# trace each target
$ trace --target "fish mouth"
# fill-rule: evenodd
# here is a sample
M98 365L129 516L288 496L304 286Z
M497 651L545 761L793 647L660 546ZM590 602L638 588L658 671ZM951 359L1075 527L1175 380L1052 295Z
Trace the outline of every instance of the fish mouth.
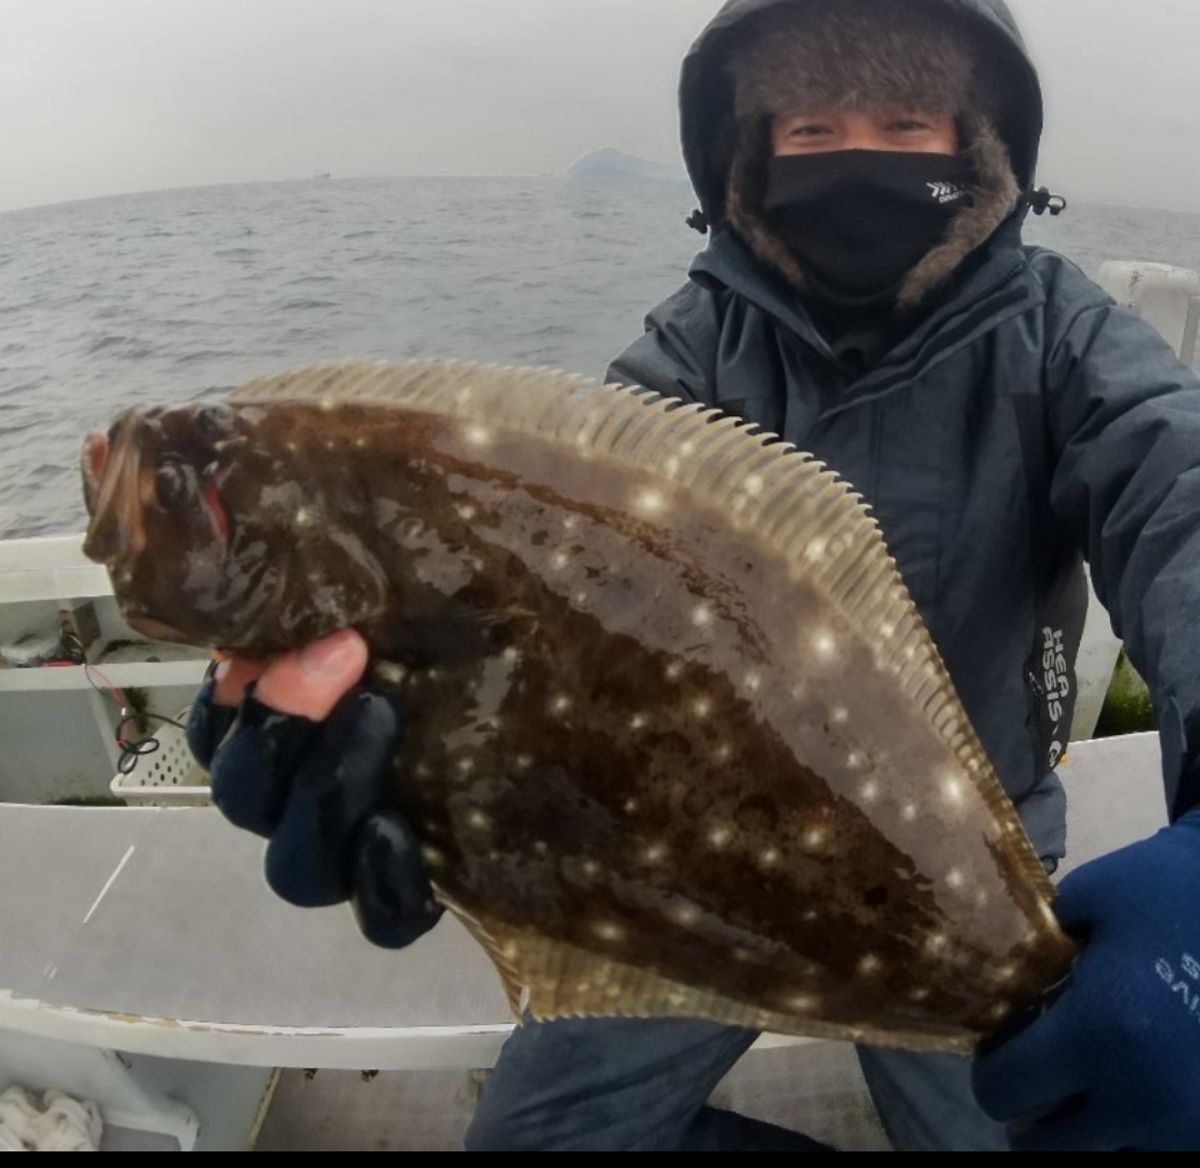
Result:
M114 441L94 431L85 437L81 454L81 464L85 501L91 518L83 550L90 559L111 567L118 556L135 557L145 548L146 540L139 489L138 473L140 460L132 435L134 427L132 415L126 415L114 429Z
M81 470L83 481L86 507L90 518L94 518L97 513L109 451L109 444L106 436L98 432L89 432L84 439L81 455Z

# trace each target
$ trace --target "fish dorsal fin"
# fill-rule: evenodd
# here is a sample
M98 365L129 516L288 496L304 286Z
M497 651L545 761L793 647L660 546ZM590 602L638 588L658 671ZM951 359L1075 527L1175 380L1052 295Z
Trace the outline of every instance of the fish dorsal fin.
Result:
M761 547L780 556L822 594L864 641L874 646L882 669L891 671L901 692L921 709L1005 831L1020 844L1018 855L1024 877L1047 899L1054 891L959 701L953 683L869 511L849 485L821 463L754 426L704 406L625 387L598 386L584 378L540 368L517 368L435 360L316 367L250 382L230 397L235 404L312 403L331 409L342 404L399 408L461 418L484 438L490 429L523 432L574 445L584 458L614 458L686 491L696 500L730 516L755 533Z

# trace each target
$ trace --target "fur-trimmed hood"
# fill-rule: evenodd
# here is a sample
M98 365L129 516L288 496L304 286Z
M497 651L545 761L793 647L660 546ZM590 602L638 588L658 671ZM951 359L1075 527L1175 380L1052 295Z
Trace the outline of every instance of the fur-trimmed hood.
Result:
M953 272L966 254L985 241L1008 217L1022 212L1019 191L1032 187L1041 135L1043 111L1040 84L1015 23L1003 0L887 0L887 8L907 6L906 23L918 22L919 35L907 37L906 53L888 52L890 30L883 21L871 27L876 51L857 57L838 43L839 6L849 35L859 0L729 0L693 47L684 64L680 93L684 157L707 222L715 228L730 222L761 259L798 287L805 281L795 260L763 225L759 208L761 169L767 146L750 131L755 119L780 102L802 104L834 94L842 100L855 100L855 90L867 91L875 101L921 104L962 113L965 148L978 176L971 206L954 220L945 238L908 277L899 301L912 305ZM802 21L814 18L834 22L833 34L818 53L805 52ZM986 69L986 78L971 77L972 62ZM753 35L766 25L768 37Z

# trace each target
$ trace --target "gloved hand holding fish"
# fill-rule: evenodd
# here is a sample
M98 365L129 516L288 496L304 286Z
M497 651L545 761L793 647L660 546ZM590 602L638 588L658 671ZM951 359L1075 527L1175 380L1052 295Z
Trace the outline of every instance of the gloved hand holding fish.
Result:
M369 644L368 694L348 701L395 703L404 725L360 747L389 750L386 801L414 836L434 894L487 949L511 997L536 1016L691 1017L764 1030L967 1053L1064 977L1076 953L1050 910L1051 887L869 514L848 484L768 434L698 406L539 371L423 362L319 368L252 382L224 403L130 412L84 446L84 475L91 521L85 551L108 567L124 615L140 632L256 658L282 653L351 627Z
M195 756L210 771L212 800L229 821L266 838L265 877L272 890L291 903L309 908L351 901L363 934L377 946L403 948L434 926L443 914L432 893L412 827L385 801L392 758L402 730L402 713L392 700L360 691L337 703L360 679L368 658L367 645L350 629L266 663L247 659L223 661L199 693L188 720L188 741Z

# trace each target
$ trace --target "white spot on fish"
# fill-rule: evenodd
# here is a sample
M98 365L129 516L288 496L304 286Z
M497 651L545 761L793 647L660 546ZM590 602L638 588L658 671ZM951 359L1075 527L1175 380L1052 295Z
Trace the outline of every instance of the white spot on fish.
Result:
M906 804L902 809L901 814L902 819L906 822L912 822L917 818L918 812L916 805L910 802Z
M986 906L989 900L988 893L983 888L977 891L975 899L975 904L977 908L982 908Z
M476 809L470 812L467 818L467 823L469 827L479 830L486 829L490 824L489 818L482 810Z
M757 692L761 689L762 683L762 678L760 674L756 672L751 672L746 675L744 683L747 689L751 692Z
M486 446L491 442L492 438L491 432L487 428L480 425L474 425L467 427L463 435L469 444L478 447Z
M702 603L694 607L692 611L691 617L693 625L699 628L705 628L711 626L713 619L712 609L706 604Z
M779 851L773 848L768 848L761 853L759 858L762 866L769 868L774 866L779 862L780 856Z
M811 541L806 548L805 555L809 560L815 562L824 558L827 552L828 542L824 537L817 537Z
M575 593L574 600L577 606L583 606L587 600L587 592L583 590L580 590Z
M336 407L336 403L333 398L326 397L319 400L319 408L325 412L332 412Z
M476 516L476 510L474 506L467 504L457 506L456 510L459 517L465 521L470 521Z
M928 999L931 992L928 987L917 987L911 991L908 995L909 1000L916 1003L922 1002Z
M681 462L678 456L672 455L665 460L664 467L665 474L669 477L674 477L678 472L681 466Z
M816 996L807 994L798 994L787 998L786 1007L793 1012L800 1013L809 1013L817 1008L819 1000Z
M895 626L889 623L882 624L879 630L880 636L884 639L890 639L895 633Z
M638 804L636 800L632 798L628 798L623 805L623 810L628 814L635 814L638 809Z
M572 703L570 697L564 694L554 696L550 704L550 709L553 714L562 714L568 711L571 707Z
M355 439L354 444L357 449L364 449L367 445L367 441L365 437L360 436Z
M401 665L391 662L379 662L375 667L374 671L379 680L386 684L393 685L398 685L403 682L407 674L407 670Z
M695 445L693 441L689 440L681 443L679 447L679 452L682 457L688 457L695 452Z
M936 932L931 934L926 938L925 947L928 952L935 954L941 952L945 947L948 941L947 935L942 932Z
M667 849L665 845L661 843L656 843L650 845L645 848L642 854L644 862L654 864L661 862L665 857L667 853Z
M824 829L819 827L811 827L805 831L803 838L804 846L810 850L816 850L821 848L826 839L826 833Z
M830 712L830 720L836 724L843 724L849 720L849 712L847 708L840 706L833 708Z
M761 495L764 489L764 481L761 475L753 474L746 477L743 485L743 489L748 496L755 498Z
M671 663L666 667L665 674L666 678L671 681L676 681L681 678L684 670L684 665L680 662L676 661Z
M634 504L637 511L644 515L650 516L662 514L668 508L665 496L659 491L651 488L643 491L635 498Z
M574 531L578 525L578 519L574 516L568 516L563 519L562 527L569 532Z
M435 867L445 864L445 856L439 849L430 845L426 845L421 848L422 859L428 864Z
M501 947L501 954L507 959L511 960L517 957L519 953L519 947L515 941L509 940Z
M595 861L591 859L586 859L581 866L584 875L590 878L594 878L600 874L600 865Z
M718 746L714 752L714 757L717 762L727 762L732 758L733 750L729 743L723 743Z
M859 751L851 751L847 758L847 766L851 769L859 769L866 763L865 755Z
M293 441L288 441L285 446L289 453L294 454L298 452L299 448L297 443Z
M1002 983L1010 981L1016 976L1017 968L1013 963L1008 963L998 967L992 971L992 978L996 981Z
M708 718L712 711L712 701L706 697L702 697L695 700L693 704L693 711L696 717L703 719Z
M675 922L686 927L693 925L698 921L700 914L699 909L693 905L687 904L677 906L671 910L671 916Z
M942 793L945 801L953 806L962 806L965 798L965 792L963 782L956 776L949 776L942 781Z
M629 724L630 730L637 731L643 729L648 723L648 719L645 714L639 713L631 717Z
M475 765L474 760L468 757L464 757L459 760L457 764L458 771L463 775L468 775L473 771Z
M521 655L518 649L512 645L504 649L501 656L504 661L510 663L515 663L521 659Z
M326 449L329 451L333 451L337 445L333 439L327 439L324 444Z
M552 559L552 564L555 570L560 571L564 570L571 563L571 557L568 552L561 550L556 552Z
M879 972L882 967L882 963L879 957L873 953L868 953L861 958L857 966L857 970L860 975L866 977L872 976Z
M533 848L536 853L541 856L545 856L548 852L548 845L545 841L539 840L534 842Z
M518 770L527 770L532 764L532 759L530 755L526 754L518 754L515 759L515 765Z
M711 828L708 834L708 841L714 848L722 849L731 841L733 834L732 830L728 825L720 824Z
M813 923L819 919L819 911L811 907L802 914L802 920L806 923Z
M961 869L953 868L946 875L946 882L947 886L953 889L961 889L966 881Z
M820 632L814 637L812 642L813 648L819 658L829 661L835 657L837 649L835 639L827 632Z
M668 994L667 1000L669 1004L678 1007L682 1007L687 1002L687 995L679 991L673 991Z
M1010 1012L1011 1007L1007 1003L1001 1002L995 1005L989 1012L989 1018L994 1021L999 1021L1006 1017Z
M297 527L307 527L313 525L315 521L315 516L311 509L302 507L295 512L294 518L294 522Z
M859 792L861 801L866 804L870 804L876 801L879 795L879 788L877 783L873 780L869 780L862 785Z

